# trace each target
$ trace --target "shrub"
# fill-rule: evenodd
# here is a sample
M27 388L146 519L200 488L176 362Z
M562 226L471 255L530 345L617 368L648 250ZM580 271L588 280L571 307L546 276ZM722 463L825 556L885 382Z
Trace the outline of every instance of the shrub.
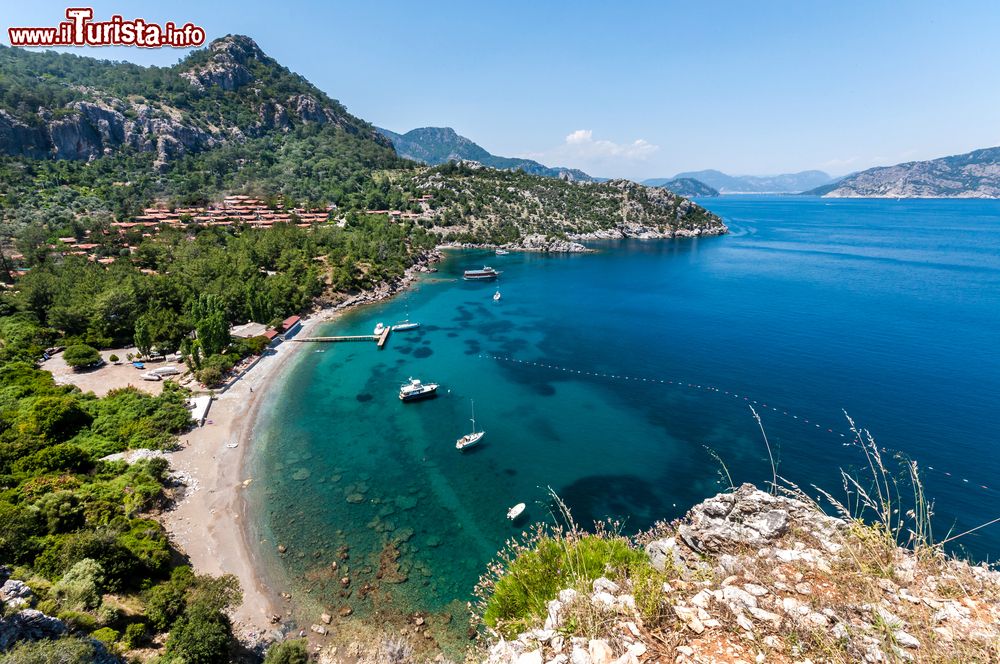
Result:
M97 620L91 614L70 610L58 611L57 617L68 625L70 629L87 632L91 632L97 628Z
M229 622L225 615L206 606L197 604L192 607L174 623L166 643L165 654L169 657L178 658L186 664L214 664L228 661L228 653L232 640Z
M264 662L267 664L307 664L309 660L307 645L306 639L293 639L274 644L267 652Z
M134 649L141 646L144 643L146 635L146 624L141 623L131 623L126 627L122 643L127 649Z
M508 637L513 637L530 627L532 619L545 616L547 602L555 598L561 589L570 588L589 591L590 582L603 575L618 573L649 564L643 552L634 548L627 538L603 532L592 534L575 531L567 532L556 530L549 532L538 529L528 542L515 545L501 556L500 562L491 566L494 573L492 578L484 578L477 587L482 620L488 626Z
M108 646L112 645L118 640L120 635L119 632L109 627L103 627L92 632L91 636Z
M65 362L72 368L77 369L88 366L97 362L101 359L98 351L91 346L84 344L77 344L68 347L64 350L63 355Z
M111 354L108 359L113 363L117 363L120 362L120 357L116 354Z
M23 641L19 643L11 650L3 655L3 664L92 664L97 658L96 648L92 643L80 639L68 637L51 640Z
M101 589L104 579L104 569L96 560L85 558L74 564L53 587L53 594L62 606L74 610L83 610L96 608L101 602Z

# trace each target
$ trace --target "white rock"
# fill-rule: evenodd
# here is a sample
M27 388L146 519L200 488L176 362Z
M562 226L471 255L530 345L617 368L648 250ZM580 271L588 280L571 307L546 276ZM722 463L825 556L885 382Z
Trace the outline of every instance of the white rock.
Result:
M575 645L570 656L570 660L571 664L593 664L589 652L585 649Z
M712 592L706 589L700 591L689 600L692 605L703 608L708 608L708 607L713 596Z
M894 633L895 640L897 644L905 648L916 649L920 647L920 641L905 631L901 630L896 630Z
M537 649L532 651L521 654L516 660L516 664L543 664L543 658L541 649Z
M620 592L620 588L618 584L604 577L600 577L593 581L593 592L598 593L603 592L612 594L616 594Z
M578 592L574 589L565 589L560 591L557 599L565 605L572 602L577 598Z
M607 592L595 592L591 597L592 604L596 606L602 606L609 609L615 606L617 598L613 595Z
M767 595L769 591L765 587L755 584L749 583L743 585L743 589L750 594L756 597L761 597Z
M613 654L611 649L606 640L600 639L593 639L589 641L588 648L589 653L592 664L610 664L613 658Z
M751 594L739 587L730 585L723 588L723 597L732 606L737 607L757 607L757 601L755 597Z

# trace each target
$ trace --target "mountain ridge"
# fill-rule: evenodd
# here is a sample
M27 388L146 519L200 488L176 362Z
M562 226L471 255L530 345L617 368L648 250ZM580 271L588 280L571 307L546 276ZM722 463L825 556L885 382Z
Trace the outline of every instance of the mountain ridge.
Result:
M391 140L395 149L400 156L430 165L438 165L451 161L472 161L494 168L505 170L521 170L530 174L576 181L593 181L597 179L580 170L563 167L549 167L530 159L506 157L494 155L470 139L459 134L451 127L421 127L401 134L382 128L376 128L380 133Z
M722 194L767 194L798 193L824 185L834 179L823 171L809 170L793 173L764 176L742 175L738 176L730 175L714 169L679 173L671 178L655 178L643 180L642 184L650 186L661 186L669 180L693 179L703 183L717 190Z
M868 197L873 198L1000 198L1000 147L991 147L934 159L905 162L891 166L877 167L849 175L833 183L804 192L805 194L836 198Z

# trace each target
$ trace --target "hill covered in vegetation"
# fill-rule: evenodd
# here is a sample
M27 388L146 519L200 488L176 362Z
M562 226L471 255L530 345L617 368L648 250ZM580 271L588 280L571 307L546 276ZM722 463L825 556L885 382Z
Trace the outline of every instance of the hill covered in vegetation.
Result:
M579 181L593 181L592 177L580 170L560 167L548 167L536 161L528 159L497 156L492 154L471 140L458 134L451 127L426 127L411 130L402 135L380 127L378 131L391 140L394 147L400 156L430 165L438 165L453 161L473 161L492 168L507 170L519 170L529 174Z

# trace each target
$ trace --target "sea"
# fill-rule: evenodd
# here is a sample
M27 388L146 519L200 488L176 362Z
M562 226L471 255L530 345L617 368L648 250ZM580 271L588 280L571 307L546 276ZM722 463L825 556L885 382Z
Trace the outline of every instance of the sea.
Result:
M847 418L870 432L906 496L906 461L916 461L933 513L938 542L1000 516L1000 200L835 200L807 197L726 196L698 201L723 218L732 233L722 237L590 243L593 253L555 255L456 250L413 287L391 300L349 312L318 331L330 335L370 334L378 322L419 321L419 330L393 333L382 351L372 343L308 344L259 409L248 467L252 533L261 557L306 613L322 608L380 620L421 610L443 616L453 633L463 632L476 581L502 548L536 522L553 522L553 493L561 498L581 526L609 519L628 534L680 517L695 503L745 481L765 487L776 474L816 497L821 489L845 500L841 471L871 480ZM1000 557L1000 523L960 537L949 548L978 561ZM442 386L434 400L401 404L398 389L410 376ZM503 272L497 283L462 281L463 270L488 265ZM487 432L478 447L456 451L455 439L470 431L473 402L477 428ZM528 507L520 521L508 521L506 511L521 501Z

